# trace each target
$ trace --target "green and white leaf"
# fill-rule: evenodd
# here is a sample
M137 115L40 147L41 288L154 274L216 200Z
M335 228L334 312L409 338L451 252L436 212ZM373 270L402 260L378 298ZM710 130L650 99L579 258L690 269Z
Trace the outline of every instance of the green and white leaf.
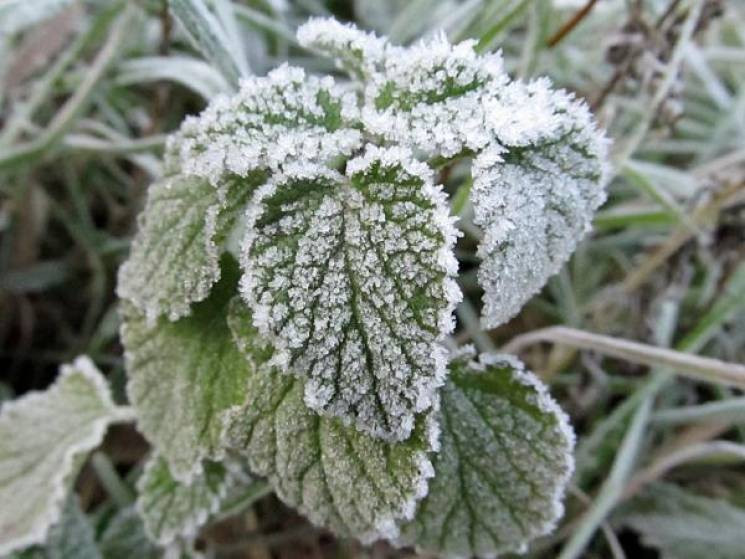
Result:
M146 317L149 323L154 323L158 316L165 315L170 320L176 320L189 314L192 303L204 300L220 277L219 261L222 247L251 195L267 176L258 172L243 178L233 177L225 182L222 189L215 189L203 179L181 175L171 176L150 186L146 207L138 219L139 229L133 241L129 257L119 270L117 292L119 297L132 302Z
M412 435L405 442L391 443L366 435L334 418L318 415L303 403L303 381L271 368L270 353L251 326L251 315L246 307L237 303L232 308L231 324L236 341L246 350L252 363L264 363L250 378L246 389L248 398L245 404L232 410L227 418L225 435L227 444L247 457L250 467L256 474L267 477L279 497L289 505L297 508L314 523L328 528L343 536L353 536L368 542L380 537L396 537L400 520L411 517L417 500L424 496L432 470L429 454L436 444L437 427L433 420L434 412L418 415Z
M219 185L226 172L241 176L260 169L281 169L288 161L311 160L321 164L353 153L361 144L362 136L358 128L359 112L354 92L337 85L331 77L307 76L303 69L283 65L269 73L266 77L254 77L242 81L239 93L231 97L222 96L215 99L200 116L187 118L177 134L170 138L167 148L167 167L179 170L185 174L207 178L212 184Z
M254 322L279 351L275 362L305 378L305 403L318 412L338 417L368 434L390 440L406 440L414 427L416 414L428 410L436 400L436 390L442 384L446 370L445 350L439 344L453 326L452 311L461 294L453 278L458 269L453 250L456 234L443 191L431 183L431 171L404 149L368 147L365 154L347 163L345 176L318 165L298 163L259 191L247 216L247 237L243 247L242 293L254 312Z
M50 528L45 544L44 555L46 559L103 559L97 545L94 528L85 513L81 509L76 495L71 493L66 502L60 520Z
M4 402L0 414L0 504L0 555L34 544L43 542L51 525L58 521L69 489L87 453L101 442L108 425L112 422L129 419L128 412L114 405L104 379L88 357L80 357L71 365L64 365L53 385L47 391L30 393L14 401Z
M225 78L236 86L241 78L245 78L251 74L241 45L230 28L219 17L219 13L213 13L204 0L169 0L171 11L184 28L196 49L215 67L219 69Z
M228 303L236 290L237 274L234 262L225 262L223 277L206 300L194 305L191 315L172 323L161 317L154 326L149 326L143 315L130 305L124 305L121 337L125 350L125 360L129 378L127 391L138 418L138 427L166 460L174 477L187 484L202 473L202 461L206 459L218 461L223 458L224 450L221 444L222 416L227 409L244 402L246 382L251 372L251 366L233 342L226 321Z
M478 151L494 140L493 135L485 122L482 100L506 84L509 76L504 72L501 55L497 53L481 56L475 53L473 40L452 46L443 34L408 47L389 47L383 69L367 81L362 118L365 129L379 135L388 141L415 148L428 154L450 157L466 152Z
M192 538L196 536L200 527L206 522L211 515L218 511L229 490L235 481L228 470L223 464L215 462L205 463L200 474L187 484L174 479L169 470L167 462L161 457L156 454L150 457L138 482L138 491L137 508L144 521L145 530L151 539L161 545L167 545L179 538Z
M588 109L564 91L552 91L545 79L526 84L515 82L506 87L493 99L484 102L488 121L499 141L483 150L474 159L471 195L474 211L474 223L483 229L484 236L478 247L478 256L482 259L477 278L484 289L483 323L488 328L495 327L514 316L531 296L538 292L551 275L557 273L590 228L594 211L605 201L606 163L606 141L596 129Z
M130 506L117 512L109 521L99 539L99 548L103 559L162 559L163 555L162 550L149 540L145 532L142 519L134 506Z
M367 542L383 537L396 537L399 520L411 517L417 500L424 496L432 469L428 453L432 448L435 426L421 414L411 435L405 442L391 443L366 435L334 418L318 415L304 404L302 381L266 367L251 378L248 390L249 400L246 406L232 412L227 437L233 447L245 453L254 472L267 478L281 499L308 517L314 524L328 528L341 536L352 536Z
M230 88L224 77L211 65L199 59L183 55L172 55L168 56L151 56L129 59L119 64L117 68L116 84L122 86L165 80L178 83L194 91L208 101L219 94L228 92Z
M524 551L529 541L550 531L563 513L562 497L573 468L572 451L575 438L565 415L547 392L546 387L515 358L504 355L482 355L475 361L473 349L468 348L452 358L449 379L441 393L440 428L440 450L434 459L435 477L431 480L428 495L419 503L414 520L403 527L399 544L414 545L422 551L448 557L493 556L503 553Z
M334 19L318 18L312 18L297 29L297 37L300 45L335 60L338 67L346 71L353 77L365 79L379 71L385 59L386 52L390 47L386 39L377 36L373 33L362 31L354 25L341 23Z
M720 498L711 498L697 495L672 484L655 483L633 500L619 517L619 522L628 526L640 533L644 544L659 550L661 559L741 559L745 548L745 509L735 506Z

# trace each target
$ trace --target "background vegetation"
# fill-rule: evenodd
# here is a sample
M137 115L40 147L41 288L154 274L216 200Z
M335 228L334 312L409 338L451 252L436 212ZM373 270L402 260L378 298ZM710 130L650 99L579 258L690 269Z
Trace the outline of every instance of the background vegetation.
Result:
M567 513L556 533L531 547L530 557L743 558L745 543L745 317L745 3L733 0L278 0L235 1L230 19L236 25L231 54L247 61L250 72L261 75L284 61L316 71L334 72L330 64L296 47L294 28L311 15L332 15L384 33L403 44L442 28L453 41L474 38L482 50L502 48L509 72L525 78L544 75L588 100L612 138L615 176L593 231L569 263L515 319L496 330L481 333L477 320L480 297L473 272L466 273L461 284L467 298L458 309L457 342L516 352L551 385L553 393L570 415L579 435L577 472L567 499ZM146 189L158 172L165 135L229 86L216 66L203 60L170 17L164 0L3 0L0 11L0 400L49 385L60 363L86 352L105 370L122 400L124 380L114 287L117 267L124 257ZM381 543L366 549L316 530L268 495L253 506L207 527L198 545L222 557L408 556ZM84 471L76 486L99 534L133 500L132 488L148 446L132 428L116 427ZM463 270L469 270L469 207L461 208ZM455 170L440 177L453 192L468 178Z

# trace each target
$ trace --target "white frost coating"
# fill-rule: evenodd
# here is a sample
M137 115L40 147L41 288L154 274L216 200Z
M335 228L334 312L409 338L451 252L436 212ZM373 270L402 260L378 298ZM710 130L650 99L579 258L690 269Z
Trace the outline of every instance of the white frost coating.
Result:
M478 151L495 139L485 120L483 100L505 85L508 80L499 53L480 56L474 51L474 41L466 41L452 46L442 34L408 48L396 47L385 60L384 69L369 82L365 91L365 105L362 111L364 125L369 130L390 141L415 147L427 153L450 157L466 150Z
M361 145L361 131L348 127L358 120L358 109L354 93L336 84L331 77L308 76L303 69L282 65L264 77L253 77L242 81L239 93L231 97L219 96L197 117L187 117L178 133L170 138L167 146L168 168L180 168L182 173L207 178L213 185L218 185L227 172L242 176L258 169L281 169L285 164L299 159L323 162L351 153Z
M483 321L486 327L496 327L516 314L528 298L537 292L551 275L557 272L589 229L594 212L605 200L607 140L596 129L587 107L562 91L551 91L547 79L528 84L514 83L504 90L507 107L514 102L525 109L510 116L508 109L492 111L491 117L501 128L494 130L502 142L485 149L475 157L473 164L473 185L471 194L474 210L474 222L484 230L484 236L477 250L482 262L477 276L484 289ZM492 102L495 107L503 102L501 98ZM522 138L519 130L526 130Z
M332 530L339 535L355 537L366 543L382 538L397 538L400 523L412 517L418 501L426 495L428 481L434 473L429 456L432 449L429 417L420 415L412 435L404 442L387 442L343 425L338 419L317 414L304 405L302 381L266 366L251 378L247 390L249 397L245 406L232 409L226 438L231 447L244 453L254 473L267 477L280 499L302 512L315 524Z
M163 546L171 544L178 538L193 538L211 515L218 511L232 484L231 476L223 465L215 463L206 464L199 475L188 485L172 478L166 461L156 454L149 458L137 485L138 495L136 506L148 535L152 540Z
M348 71L354 75L364 78L370 76L379 69L385 58L387 49L391 48L386 39L377 36L373 33L363 31L351 24L344 24L333 19L313 18L298 28L297 37L300 45L331 57L335 58L338 67Z
M390 440L404 440L413 428L415 414L431 408L446 372L446 353L440 342L453 328L452 312L461 295L453 278L458 267L453 252L456 233L442 189L432 184L430 169L404 149L369 146L364 155L348 162L345 176L311 163L288 165L273 183L261 189L247 213L247 235L242 252L243 277L241 291L254 313L254 323L263 335L269 336L278 352L276 362L288 362L295 373L307 378L304 401L313 409L339 417L367 433Z
M46 391L30 393L14 401L3 403L0 414L0 522L0 556L27 546L43 542L50 526L59 520L64 501L85 455L100 443L109 424L127 418L127 414L113 403L105 380L89 358L81 355L72 365L63 365L56 380Z
M473 348L469 347L452 354L451 374L442 394L442 448L434 459L435 477L430 483L429 493L420 503L414 520L402 527L402 535L396 543L403 545L414 545L421 551L447 557L494 557L501 553L525 551L530 540L550 532L563 513L562 497L573 470L572 451L575 439L566 416L550 396L545 386L514 357L502 355L483 355L476 360Z

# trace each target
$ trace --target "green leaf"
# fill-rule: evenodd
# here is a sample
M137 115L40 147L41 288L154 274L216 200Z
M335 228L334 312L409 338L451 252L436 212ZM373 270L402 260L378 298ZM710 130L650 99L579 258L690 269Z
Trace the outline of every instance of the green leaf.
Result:
M347 88L337 85L331 77L308 76L303 69L283 65L272 71L265 77L254 77L243 81L239 93L231 97L220 97L208 106L200 116L187 118L177 134L171 137L166 150L166 168L205 178L215 185L220 185L227 173L242 176L260 169L281 170L286 164L304 160L311 160L317 163L338 164L338 157L350 155L361 146L362 136L358 129L359 113L355 93Z
M129 258L120 268L117 291L119 297L131 301L152 323L159 315L165 315L172 321L189 314L192 303L204 300L220 276L219 260L221 248L250 196L266 177L263 173L254 173L245 178L233 178L220 189L216 189L202 179L180 175L172 176L150 186L146 207L139 217L139 230L133 242Z
M526 84L515 82L506 87L492 99L484 102L489 122L498 140L475 156L472 172L474 179L471 195L474 211L474 222L485 232L477 253L482 260L477 278L484 289L483 323L492 329L514 316L523 306L567 260L591 225L594 212L605 200L606 164L606 141L596 129L588 109L564 91L551 91L546 79Z
M352 427L344 426L340 420L317 415L304 404L302 381L265 367L251 378L248 390L250 396L246 406L231 413L232 419L227 434L231 446L245 453L254 472L267 478L281 499L307 516L313 523L330 529L342 536L354 536L366 542L382 537L396 537L398 520L412 516L416 500L426 494L427 480L432 472L428 452L432 449L433 427L428 419L420 415L413 433L404 443L389 443L361 433Z
M619 521L640 533L644 544L659 550L661 559L741 559L745 548L745 510L734 506L720 498L710 498L697 495L672 484L654 483L632 501L619 516Z
M351 76L366 79L379 70L385 58L386 51L390 46L386 39L378 37L373 33L365 32L350 24L344 24L332 19L315 18L309 20L298 28L297 37L300 45L335 60L338 67L348 72Z
M246 381L251 372L251 366L233 342L226 320L228 304L236 289L237 271L234 262L226 260L223 266L223 277L206 300L194 305L191 315L174 323L161 318L151 327L140 313L130 305L124 305L122 335L129 381L127 391L138 417L138 427L167 461L174 477L187 484L202 472L202 461L208 459L220 461L225 453L220 441L223 414L228 408L244 402Z
M142 520L135 507L131 506L117 512L115 516L109 520L99 540L99 547L103 559L162 559L164 553L146 537Z
M227 80L236 85L241 77L247 77L250 73L241 46L236 44L236 40L215 14L213 14L203 0L169 0L170 8L174 15L183 26L193 44L209 62L219 69Z
M452 250L456 236L443 191L431 183L431 171L404 149L368 147L365 154L346 163L346 176L308 163L286 168L283 176L260 190L247 216L247 237L244 243L242 294L253 310L256 325L278 351L276 362L305 378L305 403L316 411L339 417L365 432L389 440L405 440L414 427L415 415L432 407L445 374L445 351L439 344L453 326L452 311L461 294L452 277L458 269Z
M473 349L466 349L452 358L449 379L441 393L440 428L440 450L434 459L435 477L431 480L428 495L419 503L414 520L403 527L400 543L415 546L424 552L450 557L493 556L501 553L525 551L528 541L551 531L563 512L561 499L573 468L572 450L575 437L564 414L548 394L544 385L512 356L483 355L475 361Z
M124 411L114 405L104 379L88 357L79 357L73 364L62 366L59 377L50 388L43 392L30 393L17 400L4 403L0 415L0 522L0 555L34 544L43 542L50 526L59 520L68 490L84 460L86 454L100 443L109 423L127 418Z
M62 513L60 521L50 528L46 542L44 556L48 559L102 559L96 543L94 529L86 515L81 509L76 495L72 494L68 498Z
M196 536L199 529L213 513L217 511L235 480L223 464L212 462L205 463L202 471L189 485L174 479L169 470L167 462L156 454L151 456L138 483L139 496L137 502L137 508L143 518L145 529L150 538L162 545L167 545L179 538L189 539Z
M474 42L468 41L452 46L442 34L408 47L389 47L382 70L367 81L362 118L365 129L392 142L413 147L430 155L438 155L448 158L463 153L478 151L495 139L486 121L482 102L509 81L499 54L480 56L473 50Z
M411 517L416 501L426 493L427 479L433 475L429 455L437 435L432 413L419 415L413 433L405 442L391 443L366 435L334 418L318 415L306 406L303 400L303 382L270 366L271 351L252 328L250 311L244 305L235 303L230 321L236 341L252 362L261 364L248 381L246 404L233 409L226 420L226 444L245 455L251 468L256 474L267 477L279 497L289 505L297 508L314 523L328 528L343 536L353 536L369 541L381 537L396 537L398 520Z

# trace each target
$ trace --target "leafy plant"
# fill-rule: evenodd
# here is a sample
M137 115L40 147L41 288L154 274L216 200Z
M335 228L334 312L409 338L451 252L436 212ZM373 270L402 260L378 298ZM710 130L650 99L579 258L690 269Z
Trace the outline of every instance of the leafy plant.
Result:
M406 48L332 20L312 20L298 29L299 44L333 58L350 80L311 76L285 64L264 77L244 78L237 94L218 96L200 116L188 118L167 143L164 178L151 186L130 256L119 272L128 395L139 428L155 449L140 481L137 507L148 535L161 545L179 545L194 537L199 526L222 508L227 494L253 483L245 468L267 480L280 499L336 533L369 542L381 538L445 556L486 555L524 550L530 540L550 531L562 513L563 491L573 468L574 435L565 416L539 380L511 355L476 354L472 348L450 349L455 307L461 297L455 248L459 233L451 206L472 210L478 231L479 283L484 289L482 322L488 329L509 320L569 257L605 196L606 142L584 104L541 79L529 82L510 80L498 54L477 55L474 41L452 45L441 35ZM1 518L0 552L40 542L62 509L65 484L83 455L99 442L105 425L132 412L112 405L89 361L79 361L75 374L95 388L92 394L62 390L75 375L66 373L48 393L26 397L4 410L0 427L0 491L5 501L22 497L34 507L23 517ZM211 53L229 51L218 15L199 15L190 2L178 2L191 37ZM65 469L43 479L54 491L39 484L42 468L18 476L36 455L19 451L10 433L25 423L34 454L64 457ZM471 178L451 199L435 177L470 165ZM68 428L83 440L59 439L46 425L65 427L65 421L91 429ZM225 57L230 81L246 71ZM39 423L39 399L50 417ZM78 418L76 414L101 407L102 413ZM26 497L41 491L38 504Z

